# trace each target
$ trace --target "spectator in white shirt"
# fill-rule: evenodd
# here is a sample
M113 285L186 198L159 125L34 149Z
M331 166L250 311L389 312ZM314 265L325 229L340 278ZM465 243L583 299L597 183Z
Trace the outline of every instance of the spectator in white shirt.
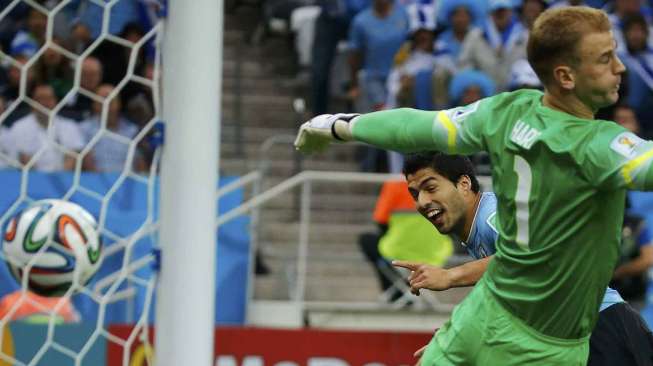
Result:
M81 62L81 71L80 88L87 92L94 93L101 84L103 77L103 72L102 63L96 58L92 56L88 56ZM92 113L93 100L79 92L67 98L67 104L62 111L62 115L75 120L80 121L90 118Z
M10 150L21 164L27 164L35 158L32 168L36 170L49 172L74 169L78 155L84 146L84 139L76 123L72 120L55 115L51 118L39 108L32 108L32 112L15 122L9 132ZM52 87L46 84L41 84L34 87L31 98L47 110L53 110L58 102Z
M11 160L7 150L7 141L8 137L7 128L3 126L0 126L0 169L4 169L8 167Z
M102 126L102 104L97 102L93 103L93 116L81 123L80 127L87 143L93 144L92 149L96 170L103 172L118 172L123 170L128 158L129 147L138 131L138 127L121 115L121 103L120 94L116 94L107 105L106 125ZM145 171L145 164L142 155L137 148L134 152L132 167L137 171ZM101 84L94 93L106 100L115 89L111 84ZM101 134L97 141L92 140L97 134Z
M0 169L3 169L10 165L11 160L11 156L9 153L9 146L10 142L8 140L8 129L5 125L5 120L0 120ZM0 116L5 110L5 102L4 98L0 95Z

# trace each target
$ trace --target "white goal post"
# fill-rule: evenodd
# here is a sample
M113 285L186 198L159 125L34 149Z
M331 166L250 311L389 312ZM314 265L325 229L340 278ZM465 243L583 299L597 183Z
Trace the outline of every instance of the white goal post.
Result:
M212 365L214 349L215 271L216 233L214 226L217 204L215 198L218 167L222 62L223 0L170 0L164 27L162 75L163 117L165 124L165 140L161 168L160 244L161 248L161 268L157 295L155 355L156 364L161 366L192 365Z

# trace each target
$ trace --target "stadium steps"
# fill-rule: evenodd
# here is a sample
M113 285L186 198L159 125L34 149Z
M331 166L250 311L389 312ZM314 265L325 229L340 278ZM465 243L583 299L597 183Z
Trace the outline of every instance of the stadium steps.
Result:
M341 224L345 223L360 224L370 224L370 214L368 210L356 211L345 209L322 209L311 212L311 223L334 223ZM275 222L284 223L297 221L298 210L294 208L268 208L261 211L261 222Z
M305 300L309 302L367 303L372 302L391 305L383 299L375 273L370 264L366 262L362 256L348 248L342 252L351 255L346 257L332 253L325 255L317 255L313 250L309 250L305 295ZM295 257L271 258L268 263L271 268L281 272L283 276L258 276L255 289L255 298L271 300L290 300L296 291L296 255ZM440 303L450 305L459 303L472 288L457 288L432 294Z
M240 7L225 18L226 31L224 41L221 141L220 150L221 157L220 168L222 175L242 175L260 167L261 146L269 137L277 135L295 135L298 126L309 116L293 110L293 101L298 97L307 98L307 91L293 86L293 56L286 39L270 38L260 45L247 45L248 34L259 15L252 9ZM377 230L371 216L381 184L355 183L314 183L312 187L310 229L305 299L311 304L323 304L306 310L309 322L322 326L329 326L327 319L362 319L365 314L388 316L384 313L393 308L380 300L381 292L373 269L358 249L358 236L364 232ZM299 232L299 212L296 201L300 188L284 194L261 207L259 244L265 263L270 269L270 274L257 276L254 285L254 299L262 301L289 300L296 280L295 272ZM359 171L356 146L338 145L321 154L300 159L303 170L339 171ZM269 163L264 187L269 188L294 175L296 171L296 155L289 143L274 147L264 154ZM456 301L458 297L443 293L444 297ZM246 189L246 200L252 196L252 189Z

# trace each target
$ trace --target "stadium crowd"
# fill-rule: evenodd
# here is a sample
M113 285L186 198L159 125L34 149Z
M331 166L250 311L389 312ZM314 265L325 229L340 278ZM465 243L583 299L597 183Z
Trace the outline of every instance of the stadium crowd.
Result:
M125 0L114 3L106 33L102 31L103 7L88 0L75 0L60 9L58 0L38 0L39 9L25 3L0 0L0 9L10 9L0 21L0 48L1 52L0 86L0 167L30 165L33 170L48 171L73 170L78 160L82 160L81 169L88 171L113 172L122 171L128 156L131 142L154 115L152 91L142 80L153 79L154 50L151 40L141 41L156 21L158 1ZM146 170L152 153L147 140L140 137L132 159L132 168L137 171ZM90 144L90 151L78 159L79 153ZM52 21L52 33L48 33L48 18ZM48 129L51 114L52 123Z
M345 0L269 1L269 3L285 6L296 40L295 45L300 65L310 73L312 96L312 111L314 115L332 112L329 103L333 94L338 94L341 90L330 90L334 85L333 79L340 80L346 74L345 82L334 86L343 89L357 113L400 107L408 107L431 110L466 104L497 93L523 88L542 88L541 83L526 60L526 44L530 28L538 15L547 8L574 5L585 5L603 9L608 13L615 30L619 54L629 70L621 86L619 108L632 109L641 126L640 134L646 138L653 137L652 112L649 107L653 94L653 54L650 33L652 22L651 4L643 0ZM339 55L346 55L347 67L334 70L334 59ZM600 118L615 120L614 107L600 113Z
M526 47L530 28L539 14L549 7L583 5L604 9L608 14L614 30L619 56L627 68L620 90L618 103L599 112L598 118L615 121L643 138L653 139L653 111L650 107L653 95L653 44L649 36L652 28L651 3L640 0L583 1L511 0L395 0L323 0L315 4L302 6L290 12L300 64L311 70L312 110L314 115L333 112L329 105L334 92L329 89L337 84L331 79L343 79L339 73L346 73L344 92L354 112L369 112L401 107L408 107L426 110L439 110L472 103L480 99L502 92L525 88L542 89L542 84L526 59ZM653 243L643 217L628 210L624 222L621 256L611 284L639 310L645 307L647 272L653 264ZM375 211L375 220L383 226L379 233L365 233L360 239L361 249L377 270L382 290L391 289L396 278L389 264L390 260L412 255L409 250L387 255L382 244L388 242L388 220L378 221ZM388 154L372 148L366 148L362 170L401 172L401 156L395 153ZM334 69L334 60L339 54L347 57L347 68ZM385 293L392 302L400 297L396 290ZM314 32L313 43L305 41L310 38L301 32ZM313 28L300 25L310 21L314 20ZM648 312L645 319L650 322L653 318ZM386 200L383 191L378 202ZM305 11L318 6L318 11Z

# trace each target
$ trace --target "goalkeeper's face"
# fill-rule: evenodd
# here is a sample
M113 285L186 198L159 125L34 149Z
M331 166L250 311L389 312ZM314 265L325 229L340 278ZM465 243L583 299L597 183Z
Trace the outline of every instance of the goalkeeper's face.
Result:
M465 220L467 208L465 196L471 193L470 184L464 179L455 183L430 168L423 168L412 174L408 174L407 179L410 193L416 204L416 208L428 221L432 223L439 232L443 234L455 234L461 237L465 226Z
M579 99L586 105L596 110L616 103L619 97L619 89L622 75L626 69L615 51L617 45L611 32L594 32L583 36L578 50L579 64L571 68L570 83Z

